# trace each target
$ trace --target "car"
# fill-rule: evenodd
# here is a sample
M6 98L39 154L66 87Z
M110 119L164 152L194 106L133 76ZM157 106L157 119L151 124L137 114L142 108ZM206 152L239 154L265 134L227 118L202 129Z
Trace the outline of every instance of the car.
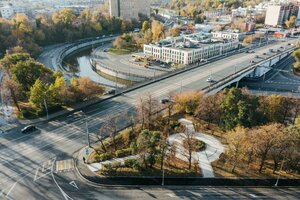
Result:
M100 39L100 37L96 37L96 39Z
M211 83L214 82L216 82L211 78L213 77L209 77L209 79L208 77L206 81Z
M115 35L111 34L110 33L110 37L113 37Z
M207 62L207 59L201 59L200 62Z
M112 95L116 93L116 90L114 89L112 89L108 91L109 92L107 93Z
M255 63L255 61L254 60L250 60L250 63Z
M172 102L168 99L162 99L160 100L161 104L166 104Z
M267 53L263 53L263 55L267 55Z
M107 35L103 35L102 38L105 38L106 36Z
M36 126L32 125L29 125L25 127L20 131L23 133L28 133L33 132L37 130Z
M255 55L255 58L260 58L259 55Z
M103 52L108 52L108 50L106 49L104 49Z

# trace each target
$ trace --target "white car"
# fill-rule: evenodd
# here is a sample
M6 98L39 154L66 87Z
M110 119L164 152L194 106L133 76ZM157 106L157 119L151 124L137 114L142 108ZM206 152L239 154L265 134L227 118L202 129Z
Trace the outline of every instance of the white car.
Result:
M215 81L211 78L213 77L209 77L206 81L212 83L210 82L214 82Z

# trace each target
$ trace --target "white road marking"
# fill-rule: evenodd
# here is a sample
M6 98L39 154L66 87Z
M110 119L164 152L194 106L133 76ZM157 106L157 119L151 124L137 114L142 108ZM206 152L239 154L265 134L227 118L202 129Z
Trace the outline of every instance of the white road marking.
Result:
M79 189L75 182L76 181L70 181L72 182L68 183L77 189Z

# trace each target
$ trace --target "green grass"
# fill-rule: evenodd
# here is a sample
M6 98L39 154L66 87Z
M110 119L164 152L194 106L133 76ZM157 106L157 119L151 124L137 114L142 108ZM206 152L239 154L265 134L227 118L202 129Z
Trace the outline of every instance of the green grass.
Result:
M120 55L128 54L134 52L136 49L131 48L127 49L120 49L110 48L108 51L113 54Z

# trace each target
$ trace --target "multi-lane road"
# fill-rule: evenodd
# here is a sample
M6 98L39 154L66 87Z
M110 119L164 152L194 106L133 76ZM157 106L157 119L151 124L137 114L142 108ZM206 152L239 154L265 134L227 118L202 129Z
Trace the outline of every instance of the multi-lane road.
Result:
M241 53L191 70L163 80L155 82L152 84L123 94L111 99L83 109L83 112L68 116L61 117L46 123L41 123L37 125L40 131L29 135L22 135L19 128L0 136L0 198L15 199L46 199L65 199L66 195L62 190L67 190L64 185L77 178L71 174L64 176L64 173L51 173L51 168L55 171L59 171L55 161L72 159L72 154L86 144L86 121L93 141L101 125L107 116L113 116L124 115L124 112L133 111L138 98L146 94L150 94L154 97L159 99L164 97L171 91L175 91L179 92L183 91L201 89L209 85L206 80L211 74L216 78L223 77L235 72L238 69L246 67L253 58L253 54ZM184 195L189 195L188 199L192 198L196 199L202 195L212 199L221 197L225 198L229 197L248 198L250 189L245 188L238 190L234 190L230 188L224 188L188 189L171 190L157 189L153 190L149 189L137 189L133 191L109 189L105 189L83 186L79 182L82 193L86 192L92 196L85 196L84 198L91 199L135 199L146 198L169 199L175 197L184 198ZM271 46L274 49L295 41L289 41L278 44L274 44L254 50L257 54L261 54L267 51ZM291 196L296 194L294 188L286 192L278 190L270 190L269 195L273 196L286 194L290 192ZM71 193L72 199L82 199L74 193ZM170 193L169 197L164 195ZM84 116L88 116L87 121ZM254 196L258 192L253 192Z

